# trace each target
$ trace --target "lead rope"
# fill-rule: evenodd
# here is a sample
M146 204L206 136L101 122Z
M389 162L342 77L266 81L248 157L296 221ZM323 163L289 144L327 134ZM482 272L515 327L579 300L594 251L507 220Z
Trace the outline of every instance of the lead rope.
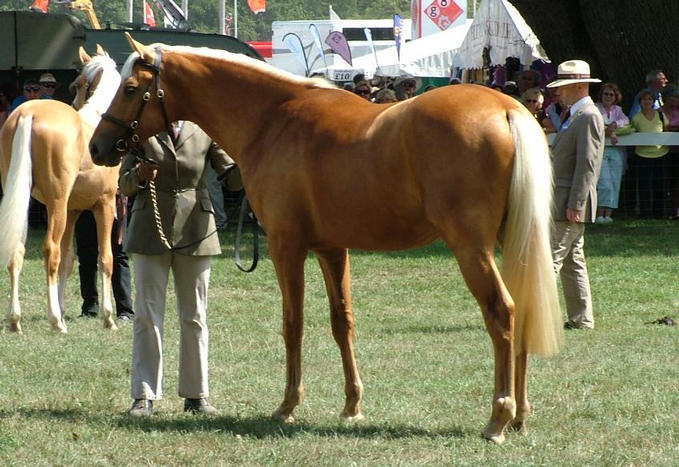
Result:
M157 200L157 194L155 184L155 180L151 180L148 182L148 186L151 199L152 207L155 223L160 239L161 243L169 250L173 249L164 233Z

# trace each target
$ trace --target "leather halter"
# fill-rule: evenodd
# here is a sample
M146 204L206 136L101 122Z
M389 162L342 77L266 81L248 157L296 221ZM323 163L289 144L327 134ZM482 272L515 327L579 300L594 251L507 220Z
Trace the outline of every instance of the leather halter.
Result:
M151 89L154 84L156 88L156 96L161 106L163 116L165 123L166 130L169 135L170 129L170 123L167 114L164 97L164 91L160 85L160 67L162 60L162 51L159 47L155 51L155 56L154 63L150 64L139 58L134 64L148 69L152 72L153 78L149 83L142 97L142 101L133 122L127 123L107 112L102 115L102 118L116 125L125 129L125 134L115 144L115 149L121 153L132 152L137 157L143 159L145 155L140 143L140 138L137 131L138 131L141 118L146 105L151 99Z

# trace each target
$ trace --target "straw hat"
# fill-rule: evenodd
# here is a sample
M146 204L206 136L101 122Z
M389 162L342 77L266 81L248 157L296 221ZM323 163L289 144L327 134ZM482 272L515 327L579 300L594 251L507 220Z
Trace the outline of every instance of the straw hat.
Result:
M590 73L590 68L587 62L580 60L570 60L562 63L558 66L556 79L547 85L548 88L558 87L571 84L580 83L600 83L601 79L591 78Z
M56 83L57 81L52 73L42 73L44 74L40 75L39 82L42 83Z

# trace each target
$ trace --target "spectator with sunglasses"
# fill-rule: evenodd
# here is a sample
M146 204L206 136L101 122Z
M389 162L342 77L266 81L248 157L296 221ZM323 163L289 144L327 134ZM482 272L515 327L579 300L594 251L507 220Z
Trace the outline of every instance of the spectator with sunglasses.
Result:
M45 99L52 99L51 95L44 92L46 88L42 86L40 82L33 79L29 79L24 82L23 89L23 95L18 96L13 100L8 113L10 113L20 105L27 101L40 98ZM49 75L54 79L54 78L50 73Z
M54 94L59 84L52 73L44 73L39 77L39 82L41 89L41 97L45 98L47 96L50 98L55 98Z
M541 90L537 87L532 87L523 92L520 100L529 111L537 120L538 122L542 121L545 117L542 107L544 100L544 96Z

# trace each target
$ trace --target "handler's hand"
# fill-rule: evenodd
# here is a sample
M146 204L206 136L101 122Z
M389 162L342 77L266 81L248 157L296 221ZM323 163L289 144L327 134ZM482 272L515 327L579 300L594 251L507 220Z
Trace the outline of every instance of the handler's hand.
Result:
M137 166L137 173L140 180L147 182L155 179L157 175L158 168L157 164L153 164L145 161L141 161Z
M580 212L576 210L569 208L567 208L567 217L568 221L573 223L580 222L581 220Z

